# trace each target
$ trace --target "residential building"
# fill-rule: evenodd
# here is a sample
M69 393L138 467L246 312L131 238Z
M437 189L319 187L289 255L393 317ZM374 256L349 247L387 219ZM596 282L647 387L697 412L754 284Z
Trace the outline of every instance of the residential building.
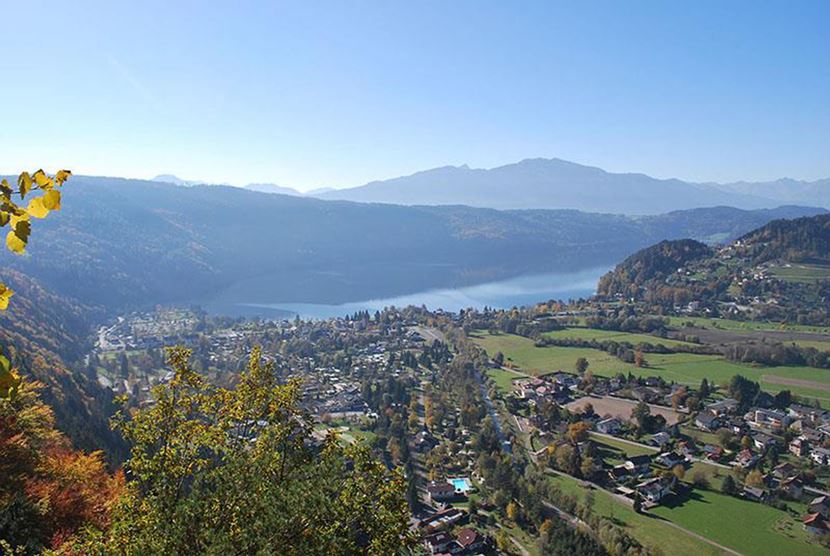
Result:
M620 430L622 424L620 420L616 418L612 417L610 418L604 419L596 423L596 430L601 433L608 434L617 434Z

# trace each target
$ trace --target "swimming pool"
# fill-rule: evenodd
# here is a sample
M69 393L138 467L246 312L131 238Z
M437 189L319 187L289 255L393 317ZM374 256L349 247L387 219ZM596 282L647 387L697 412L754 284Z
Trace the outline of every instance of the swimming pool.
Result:
M471 484L468 478L454 478L449 480L449 481L453 486L457 492L462 492L466 493L467 491L471 490Z

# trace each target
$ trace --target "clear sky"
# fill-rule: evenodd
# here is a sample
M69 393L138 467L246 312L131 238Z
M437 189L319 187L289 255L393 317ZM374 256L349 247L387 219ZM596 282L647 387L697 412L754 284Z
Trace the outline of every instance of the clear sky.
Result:
M305 189L322 186L350 186L447 164L491 167L531 157L557 157L606 168L702 181L759 180L786 176L810 180L830 175L830 1L647 1L587 2L384 1L278 2L0 0L3 30L0 34L0 172L11 173L26 169L67 167L84 174L151 177L162 172L209 182L269 182Z

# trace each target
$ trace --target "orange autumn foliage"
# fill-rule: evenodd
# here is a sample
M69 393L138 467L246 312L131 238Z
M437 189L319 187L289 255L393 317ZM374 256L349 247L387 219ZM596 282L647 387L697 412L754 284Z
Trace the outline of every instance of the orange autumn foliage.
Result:
M28 507L36 509L37 521L34 528L39 534L38 544L44 547L58 548L82 526L107 527L111 508L124 489L124 477L120 471L114 475L109 473L101 452L84 453L73 449L67 439L54 428L54 418L50 408L41 401L36 391L38 385L24 381L17 399L0 401L0 474L4 479L0 484L0 513L23 497Z

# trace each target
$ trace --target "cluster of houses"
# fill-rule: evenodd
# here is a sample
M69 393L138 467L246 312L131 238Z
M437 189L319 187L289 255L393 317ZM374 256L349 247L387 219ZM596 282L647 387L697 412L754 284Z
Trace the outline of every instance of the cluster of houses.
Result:
M468 527L464 527L453 533L442 530L427 535L424 539L424 543L428 551L435 556L454 555L473 555L482 554L490 543L489 538L472 528Z
M676 465L684 463L683 460L675 461L670 454L662 454L654 460L651 455L644 455L631 456L623 463L611 467L608 471L608 477L616 492L632 499L639 495L645 507L656 505L671 492L675 485L675 476L668 474L660 474L653 477L652 468L653 462L668 469L672 469Z
M426 486L427 495L430 503L439 510L418 522L417 526L424 536L423 541L430 554L437 555L473 555L481 553L491 544L489 538L471 527L457 528L468 521L469 516L463 509L452 506L451 503L466 501L474 486L468 477L456 477L440 481L432 481Z
M567 373L561 372L541 377L537 377L515 380L513 384L516 393L519 398L533 404L537 403L543 399L561 405L569 404L581 384L579 377Z
M815 465L828 465L830 461L830 450L824 447L830 438L830 411L795 403L788 406L786 410L766 408L752 408L743 415L735 415L738 408L738 401L727 399L708 405L695 417L694 425L704 431L713 432L726 428L736 435L749 435L753 445L759 452L763 452L773 446L786 450L799 458L810 459ZM752 460L750 455L742 452L735 460L736 464L746 468L752 467L758 460ZM789 429L797 434L785 447L779 435Z

